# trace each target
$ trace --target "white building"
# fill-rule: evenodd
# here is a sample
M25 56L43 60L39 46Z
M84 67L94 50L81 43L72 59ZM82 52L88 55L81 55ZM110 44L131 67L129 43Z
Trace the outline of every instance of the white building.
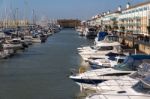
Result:
M107 14L103 16L101 20L103 28L111 30L117 30L118 28L118 18L120 15L120 11L118 11L111 13L107 13Z
M134 34L140 34L149 35L150 22L149 18L150 20L150 2L144 2L146 3L142 3L134 6L129 7L131 6L128 4L126 9L122 11L122 12L118 19L119 27L120 31L127 32L132 32Z

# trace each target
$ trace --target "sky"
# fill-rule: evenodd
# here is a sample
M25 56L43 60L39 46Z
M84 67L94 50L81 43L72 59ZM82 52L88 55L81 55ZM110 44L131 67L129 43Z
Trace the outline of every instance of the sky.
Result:
M124 8L126 4L126 3L130 1L132 6L133 5L141 2L148 1L150 0L0 0L0 12L1 12L0 16L4 18L5 16L6 18L6 13L7 11L7 16L11 17L13 12L15 12L17 8L18 16L18 17L22 18L25 17L31 18L33 15L33 8L35 13L35 14L39 19L43 17L46 17L52 19L77 19L86 20L97 14L108 11L108 10L112 11L116 10L119 5L120 5Z

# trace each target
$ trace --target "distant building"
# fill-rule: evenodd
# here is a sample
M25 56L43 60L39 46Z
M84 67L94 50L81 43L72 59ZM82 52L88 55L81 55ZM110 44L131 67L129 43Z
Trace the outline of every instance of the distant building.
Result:
M119 6L118 10L113 12L107 11L109 12L105 12L101 14L97 15L93 17L92 18L89 22L88 22L90 26L97 26L102 28L102 30L118 30L118 17L120 16L121 12L121 6Z
M76 19L61 19L57 20L58 23L61 27L66 28L74 28L80 25L81 25L81 21Z
M2 20L4 21L0 21L0 28L6 27L7 28L11 28L19 26L26 26L30 23L26 20L15 20L17 21L11 20Z

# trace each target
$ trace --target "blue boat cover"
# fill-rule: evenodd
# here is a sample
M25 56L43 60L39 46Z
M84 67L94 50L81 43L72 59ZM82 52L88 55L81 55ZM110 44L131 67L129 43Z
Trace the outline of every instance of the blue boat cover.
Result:
M139 54L137 55L131 55L128 57L134 58L132 59L136 60L149 59L150 59L150 55L146 55L140 54L142 55Z
M99 32L98 35L98 41L104 40L105 36L109 35L108 34L107 32Z

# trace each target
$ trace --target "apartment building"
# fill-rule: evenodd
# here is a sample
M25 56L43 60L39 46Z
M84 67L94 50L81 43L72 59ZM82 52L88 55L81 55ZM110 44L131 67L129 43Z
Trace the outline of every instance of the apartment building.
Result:
M118 16L118 21L119 31L126 32L124 33L129 33L129 32L133 34L139 34L146 35L150 35L150 2L146 2L144 3L138 4L134 6L130 6L130 4L127 4L127 5L126 9L122 10L122 11L119 17Z
M118 17L120 16L121 12L120 11L116 11L112 13L108 12L105 14L104 12L104 15L101 19L101 23L103 31L104 30L118 30Z
M92 19L87 21L89 26L97 26L97 27L102 25L101 22L101 18L102 20L101 15L98 14L98 15L93 16Z

